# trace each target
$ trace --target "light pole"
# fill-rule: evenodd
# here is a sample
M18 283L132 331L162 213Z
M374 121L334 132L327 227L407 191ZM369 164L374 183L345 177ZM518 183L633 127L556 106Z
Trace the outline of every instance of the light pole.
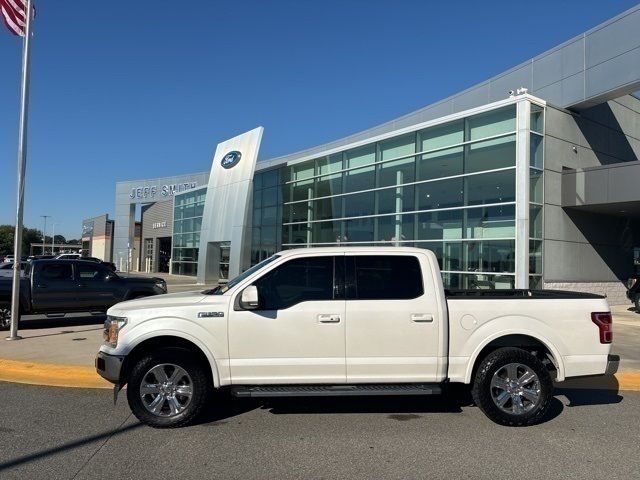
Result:
M51 249L52 247L51 254L54 255L55 237L55 226L59 223L53 223L52 226L52 242Z
M44 256L45 252L46 232L47 218L48 218L52 217L49 215L41 215L41 216L44 220L43 236L42 243L42 253Z

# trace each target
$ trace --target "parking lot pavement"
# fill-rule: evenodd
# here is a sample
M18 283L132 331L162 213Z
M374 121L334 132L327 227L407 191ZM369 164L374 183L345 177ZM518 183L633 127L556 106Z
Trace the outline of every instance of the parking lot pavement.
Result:
M220 398L200 425L176 430L156 430L143 426L132 417L122 396L114 408L109 391L66 389L0 383L3 413L0 417L0 479L112 479L165 477L186 479L215 478L231 479L298 478L448 478L594 478L621 479L637 478L640 466L637 447L640 440L640 392L559 391L546 422L535 427L511 428L492 424L476 407L468 406L466 396L272 400L267 403Z

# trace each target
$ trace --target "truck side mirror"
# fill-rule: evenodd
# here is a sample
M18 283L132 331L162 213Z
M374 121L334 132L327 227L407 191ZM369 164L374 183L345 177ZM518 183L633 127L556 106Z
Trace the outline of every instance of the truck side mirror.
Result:
M241 294L240 303L239 301L240 307L246 310L255 310L259 308L259 300L257 287L254 285L250 285L243 290Z

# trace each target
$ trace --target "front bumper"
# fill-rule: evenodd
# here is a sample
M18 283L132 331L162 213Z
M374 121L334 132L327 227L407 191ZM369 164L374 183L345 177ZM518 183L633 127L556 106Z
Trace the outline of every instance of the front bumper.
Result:
M110 382L116 384L120 384L120 375L125 356L112 355L99 351L96 357L95 362L97 373Z

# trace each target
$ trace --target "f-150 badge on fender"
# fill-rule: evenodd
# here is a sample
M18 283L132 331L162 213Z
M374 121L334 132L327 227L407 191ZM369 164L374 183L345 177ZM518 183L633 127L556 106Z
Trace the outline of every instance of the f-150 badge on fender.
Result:
M224 317L224 312L199 312L198 314L198 318L203 318L220 317Z

